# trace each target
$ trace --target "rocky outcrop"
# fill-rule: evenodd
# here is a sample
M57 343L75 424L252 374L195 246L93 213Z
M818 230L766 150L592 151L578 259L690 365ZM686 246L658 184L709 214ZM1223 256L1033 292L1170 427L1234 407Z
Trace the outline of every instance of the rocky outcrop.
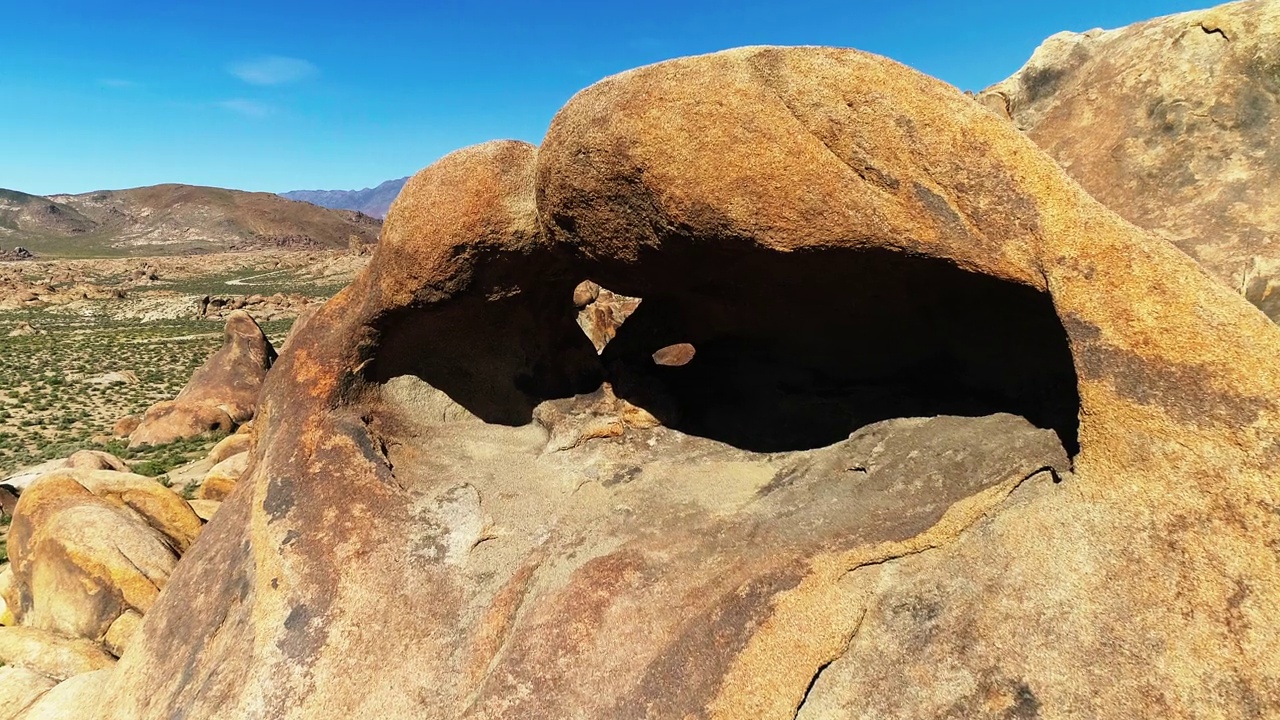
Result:
M150 478L115 471L68 468L41 476L24 492L14 514L8 549L13 565L0 566L0 680L15 686L0 688L0 717L33 720L48 718L89 717L102 709L95 704L109 677L109 671L137 633L144 612L149 608L182 553L195 539L203 524L184 500Z
M77 675L58 684L42 694L19 715L15 720L64 720L68 718L78 718L91 717L102 710L95 703L97 697L105 686L110 677L110 670L104 669Z
M19 501L8 540L8 550L12 564L12 585L6 589L6 604L18 625L100 643L120 617L130 611L145 615L171 573L179 555L193 542L203 524L179 496L149 478L110 471L84 471L66 470L41 477L24 492Z
M19 717L43 695L53 688L56 682L36 672L14 667L0 666L0 720L12 720Z
M248 470L174 574L97 699L101 717L479 717L492 718L1136 717L1265 716L1280 712L1280 555L1275 436L1280 432L1280 329L1172 245L1137 229L1087 194L1010 124L948 86L884 59L847 50L750 48L642 67L587 88L558 113L541 147L502 141L455 152L412 178L396 202L369 270L295 330L265 386ZM642 302L600 354L577 326L573 290L585 277Z
M1126 219L1174 243L1276 320L1280 318L1280 211L1273 188L1280 186L1280 59L1280 6L1270 0L1248 0L1152 20L1116 30L1057 34L1046 40L1018 73L981 94L979 99L1008 117L1095 197Z
M130 446L159 445L208 433L226 433L253 417L262 382L276 358L276 351L252 317L243 311L235 311L227 318L223 346L201 366L174 400L158 403L147 410L137 427L129 434Z
M82 639L72 639L46 631L27 627L0 627L0 664L28 669L58 681L62 681L74 676L114 666L116 659L104 650L100 644Z
M237 311L243 310L251 312L254 317L264 320L273 320L296 317L309 306L316 302L314 298L296 293L291 294L277 293L270 296L257 294L233 296L204 296L197 304L197 318L226 318Z

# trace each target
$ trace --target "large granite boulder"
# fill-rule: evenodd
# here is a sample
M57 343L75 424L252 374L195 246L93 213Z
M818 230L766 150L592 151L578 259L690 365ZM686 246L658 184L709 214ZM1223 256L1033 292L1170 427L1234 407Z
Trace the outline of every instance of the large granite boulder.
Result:
M1159 18L1115 30L1059 33L1046 40L1019 72L980 94L981 100L1008 117L1096 198L1126 219L1169 240L1198 260L1208 271L1254 302L1274 319L1280 320L1280 163L1280 4L1272 0L1245 0L1210 9Z
M182 553L194 540L203 524L183 499L150 478L107 471L64 470L39 478L20 496L8 540L12 577L5 589L5 602L17 625L96 642L104 641L120 618L130 612L144 614L152 605Z
M815 718L820 717L1242 717L1280 712L1280 526L1276 437L1280 428L1280 329L1171 244L1130 225L1087 194L1012 125L952 88L890 61L846 49L750 48L653 65L607 79L578 94L556 117L542 146L494 142L453 153L411 179L392 208L373 262L355 283L297 326L265 386L246 473L174 573L98 698L99 717ZM574 290L585 278L642 302L600 354L577 326ZM681 363L654 363L674 345L689 345Z
M263 381L276 358L276 351L259 326L247 312L237 310L228 316L225 328L223 346L198 369L175 399L158 403L147 410L139 424L129 435L129 446L160 445L209 433L226 433L253 417Z

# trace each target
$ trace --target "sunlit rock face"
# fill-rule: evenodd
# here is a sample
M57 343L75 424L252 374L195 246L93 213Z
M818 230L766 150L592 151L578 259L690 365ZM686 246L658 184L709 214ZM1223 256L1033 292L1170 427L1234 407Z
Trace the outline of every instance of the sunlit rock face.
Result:
M542 146L497 141L455 152L413 177L393 206L371 267L295 331L265 383L248 470L175 572L98 697L102 718L454 717L503 718L1141 717L1266 715L1280 703L1280 524L1276 461L1279 328L1169 243L1151 238L1095 201L1007 121L948 86L888 60L846 49L749 48L648 66L602 81L579 94L556 116ZM584 279L641 302L601 349L577 325Z
M1171 241L1275 319L1280 319L1280 209L1275 188L1280 187L1280 26L1280 5L1270 0L1251 0L1151 20L1115 30L1057 34L1046 40L1018 73L980 94L980 99L1010 119L1093 195L1124 218Z

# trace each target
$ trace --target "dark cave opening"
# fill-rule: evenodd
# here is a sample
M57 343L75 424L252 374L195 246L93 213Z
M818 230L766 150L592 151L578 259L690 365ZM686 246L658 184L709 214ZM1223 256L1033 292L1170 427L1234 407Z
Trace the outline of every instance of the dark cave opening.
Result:
M979 416L1008 411L1057 432L1069 454L1077 453L1079 397L1068 339L1047 294L1019 284L964 270L944 260L877 249L778 252L690 243L681 251L666 247L659 253L625 266L588 268L562 257L556 271L523 280L520 290L471 294L437 305L401 310L384 318L366 378L378 383L406 373L420 377L487 422L519 426L531 421L533 408L545 400L589 393L608 381L617 395L653 413L666 427L759 452L812 449L840 441L862 426L890 418L946 415ZM575 322L574 288L585 274L618 292L644 299L599 354Z
M1055 430L1072 456L1077 450L1079 396L1067 336L1047 295L1032 288L961 269L943 260L875 249L851 251L735 253L724 257L704 252L678 275L687 282L625 283L618 290L645 298L602 353L605 375L618 395L650 411L668 427L751 450L769 452L815 448L838 442L863 425L891 418L944 415L981 416L1003 411L1021 415L1037 426ZM654 352L680 344L691 345L691 358L678 365L655 362Z

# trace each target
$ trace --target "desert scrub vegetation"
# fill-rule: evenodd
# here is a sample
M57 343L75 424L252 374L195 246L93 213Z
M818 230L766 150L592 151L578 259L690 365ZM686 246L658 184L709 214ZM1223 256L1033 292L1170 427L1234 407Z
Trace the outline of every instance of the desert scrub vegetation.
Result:
M127 448L127 440L115 439L94 448L108 452L126 461L134 473L156 478L167 485L165 474L174 469L205 457L216 443L226 435L220 434L207 434L198 437L158 446L146 446L134 449Z
M0 312L0 477L28 465L67 455L82 448L105 449L142 464L142 469L158 475L172 467L191 448L151 448L141 452L125 452L122 444L105 443L117 418L142 412L153 403L175 397L195 370L222 344L222 325L207 320L159 320L147 322L116 320L104 315L83 316L36 310ZM277 345L285 339L292 320L263 323L263 329ZM139 382L104 384L99 379L106 373L127 371L134 373ZM40 334L7 338L7 333L20 322L29 322Z
M215 273L172 279L162 278L151 287L188 295L227 295L236 294L249 295L256 294L268 296L278 293L289 294L295 293L315 298L329 298L348 284L346 280L310 276L306 267L276 269L248 266L239 268Z

